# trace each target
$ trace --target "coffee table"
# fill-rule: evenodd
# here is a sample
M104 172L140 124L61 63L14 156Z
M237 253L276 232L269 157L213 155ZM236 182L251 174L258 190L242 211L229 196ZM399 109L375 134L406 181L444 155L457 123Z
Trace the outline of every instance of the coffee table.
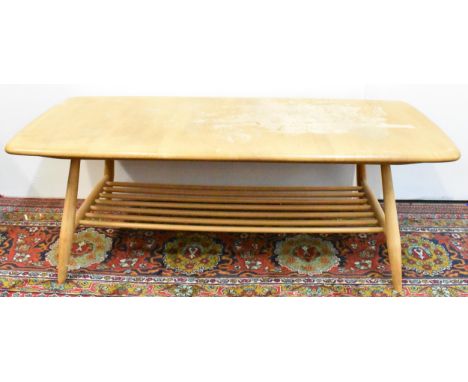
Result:
M452 142L436 125L410 105L396 101L281 99L149 97L80 97L69 99L46 112L18 133L5 148L9 154L29 155L68 159L70 164L59 243L58 283L63 283L67 277L67 268L75 230L78 225L105 227L194 231L205 231L303 233L385 233L394 289L400 291L402 287L401 252L399 227L390 165L430 162L456 161L461 155ZM356 164L356 183L348 186L312 187L308 186L276 187L179 185L121 182L114 180L114 160L153 160L293 162ZM77 211L77 197L80 163L84 158L105 160L104 175ZM366 164L378 164L381 168L384 202L383 209L369 186L366 176Z

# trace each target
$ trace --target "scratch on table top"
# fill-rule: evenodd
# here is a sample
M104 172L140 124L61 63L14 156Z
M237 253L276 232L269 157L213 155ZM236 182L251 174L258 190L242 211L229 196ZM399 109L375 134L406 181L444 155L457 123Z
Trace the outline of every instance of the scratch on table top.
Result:
M236 138L246 140L250 134L257 130L288 134L295 134L314 133L318 134L345 133L362 129L384 130L389 129L402 129L415 128L411 124L389 123L387 114L381 106L372 104L362 106L351 104L338 104L334 103L312 104L297 103L293 101L287 102L275 102L270 100L266 102L260 102L253 104L246 104L236 107L229 105L221 105L217 110L200 112L192 122L195 126L203 126L218 130L222 130L228 134L235 133Z

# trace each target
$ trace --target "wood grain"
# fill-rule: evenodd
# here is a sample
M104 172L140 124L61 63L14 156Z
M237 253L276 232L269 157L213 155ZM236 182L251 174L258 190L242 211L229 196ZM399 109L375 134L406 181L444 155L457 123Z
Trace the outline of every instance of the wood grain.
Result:
M92 219L93 220L83 220L79 223L88 226L116 228L145 229L162 230L188 231L207 232L241 232L264 233L376 233L383 232L383 227L282 227L234 226L213 226L201 225L173 224L151 223L118 222Z
M454 161L461 155L448 137L430 120L408 104L396 101L284 99L234 98L133 97L79 97L70 99L54 107L29 124L7 144L6 151L12 154L33 155L66 158L204 160L227 161L251 161L341 163L402 163Z
M91 194L97 199L86 204L86 210L83 216L80 209L80 224L90 225L94 222L101 227L103 221L111 227L146 228L164 229L161 227L171 227L181 229L206 231L259 232L280 232L282 228L287 232L324 232L329 229L333 232L381 232L382 228L360 185L344 191L339 187L316 188L310 187L305 190L301 188L289 191L285 188L265 187L220 187L181 185L133 185L128 183L120 185L102 180Z
M348 218L374 217L374 212L308 212L304 211L298 212L285 211L281 212L249 211L233 211L229 210L225 211L202 210L196 209L192 210L188 209L171 209L135 207L109 206L101 205L97 204L90 207L90 211L99 211L119 213L131 213L139 215L147 214L152 215L181 216L196 216L219 217L239 217L262 218ZM84 218L81 215L80 219Z
M271 204L239 204L217 203L203 203L171 202L158 202L136 201L105 199L96 199L95 203L99 205L125 206L148 207L173 208L182 209L217 210L230 210L263 211L366 211L371 210L371 206L368 204L335 204L313 205L309 204L297 205L293 205L286 202L277 205Z
M402 272L401 243L398 218L391 170L389 165L381 165L382 182L384 197L385 219L385 233L387 240L387 246L392 274L392 278L394 289L401 293L402 289Z
M66 280L67 274L67 270L72 247L75 228L75 218L77 202L77 197L80 166L80 160L76 159L71 159L70 164L69 173L61 225L60 232L58 252L58 283L61 284Z

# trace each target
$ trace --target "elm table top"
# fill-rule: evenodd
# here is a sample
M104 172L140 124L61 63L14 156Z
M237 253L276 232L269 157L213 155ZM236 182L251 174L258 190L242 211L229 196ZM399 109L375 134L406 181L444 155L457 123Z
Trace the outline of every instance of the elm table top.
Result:
M8 153L62 158L119 159L219 160L224 161L267 161L333 163L401 163L440 162L457 160L460 154L454 144L435 124L413 107L399 101L339 100L235 98L131 97L79 97L69 99L46 112L18 133L5 147Z

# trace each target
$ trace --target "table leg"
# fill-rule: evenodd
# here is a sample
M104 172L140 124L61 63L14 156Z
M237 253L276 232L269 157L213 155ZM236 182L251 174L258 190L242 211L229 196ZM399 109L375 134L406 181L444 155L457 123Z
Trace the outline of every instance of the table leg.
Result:
M402 289L402 276L401 253L401 243L398 219L391 170L390 165L381 165L382 182L384 199L385 221L385 231L387 242L387 247L392 275L393 286L399 293Z
M80 159L71 159L65 199L61 226L58 251L58 283L60 284L64 283L67 277L67 271L70 254L72 249L73 239L75 228L75 220L77 201L77 196L79 177L80 163Z
M96 184L90 193L87 197L83 202L77 212L75 216L75 228L79 225L81 220L85 217L85 215L89 210L90 206L94 203L95 199L99 197L99 194L103 191L103 187L106 187L106 182L114 180L114 160L105 160L104 171L104 175L102 179Z
M110 182L114 181L114 160L110 159L109 160L105 160L104 171L104 175L107 176L109 182L110 180Z
M363 186L363 183L367 180L366 169L366 165L364 164L357 164L356 167L356 182L358 186Z

